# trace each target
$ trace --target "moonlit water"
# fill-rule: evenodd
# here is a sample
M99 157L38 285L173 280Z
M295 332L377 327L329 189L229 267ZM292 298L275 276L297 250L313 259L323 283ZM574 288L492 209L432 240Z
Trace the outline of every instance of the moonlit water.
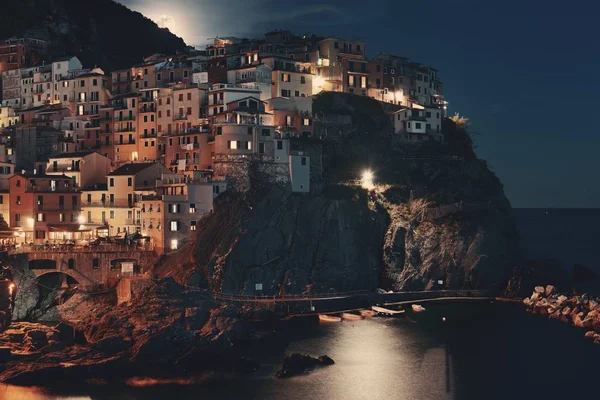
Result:
M426 313L406 318L376 318L362 321L320 324L316 321L299 320L280 326L283 335L289 335L291 343L283 348L254 349L254 355L261 363L261 368L254 374L240 378L222 378L199 385L161 385L141 388L121 387L100 387L83 390L75 394L51 394L36 390L10 387L0 390L0 398L29 400L66 399L121 399L125 400L192 399L421 399L575 399L596 394L597 363L600 358L600 348L584 338L581 330L543 317L526 314L520 304L470 304L428 305ZM316 356L327 354L335 360L335 365L318 369L307 375L280 380L272 376L280 366L283 355L298 352ZM447 322L441 322L445 315Z

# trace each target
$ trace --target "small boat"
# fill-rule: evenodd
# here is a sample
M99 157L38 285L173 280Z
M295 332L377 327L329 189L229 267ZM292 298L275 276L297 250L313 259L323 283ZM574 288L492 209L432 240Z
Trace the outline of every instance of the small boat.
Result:
M341 317L333 316L329 315L319 314L319 320L322 322L341 322L342 320L342 318Z
M349 313L342 313L342 318L343 320L354 321L361 320L364 318L360 315Z
M397 315L405 313L405 310L393 310L377 306L372 306L372 311L373 311L380 314L389 315Z
M363 318L372 318L376 313L375 311L371 310L362 310L361 309L360 314Z
M413 304L412 307L413 312L418 313L426 311L426 309L420 305L416 304Z

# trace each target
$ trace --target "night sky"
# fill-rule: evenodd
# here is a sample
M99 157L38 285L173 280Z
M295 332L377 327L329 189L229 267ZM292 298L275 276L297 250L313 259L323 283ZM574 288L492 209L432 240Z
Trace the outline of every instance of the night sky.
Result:
M540 0L502 2L445 0L414 1L392 0L305 0L301 2L286 0L118 0L123 4L155 20L160 19L189 44L204 46L214 36L236 36L259 37L268 30L279 28L366 41L368 57L385 52L404 56L439 69L452 114L457 112L468 117L474 132L478 155L486 160L504 183L506 193L514 207L600 207L600 143L597 113L600 76L599 25L600 6L595 2Z

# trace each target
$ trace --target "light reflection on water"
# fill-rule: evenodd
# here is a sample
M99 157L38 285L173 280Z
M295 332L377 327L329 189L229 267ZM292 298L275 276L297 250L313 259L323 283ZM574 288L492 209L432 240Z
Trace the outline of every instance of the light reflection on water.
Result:
M208 383L189 385L159 385L147 387L101 387L79 392L77 397L58 397L35 390L10 387L0 393L0 399L46 400L63 399L93 399L152 400L177 398L186 400L211 399L347 399L423 399L427 400L466 399L517 399L534 397L548 399L578 398L588 389L580 382L594 382L600 349L584 339L582 332L566 325L537 316L526 315L520 306L488 305L459 305L427 307L428 311L413 323L407 318L380 318L351 322L316 324L303 321L285 325L282 329L293 338L284 350L257 349L254 355L262 367L253 375L237 379L227 378L214 381L195 380ZM280 367L284 355L297 352L318 356L326 354L334 359L335 365L318 369L307 375L280 380L272 376ZM570 365L561 369L560 385L548 385L549 376L542 365ZM541 368L532 368L531 359ZM447 322L442 322L442 316L447 316Z

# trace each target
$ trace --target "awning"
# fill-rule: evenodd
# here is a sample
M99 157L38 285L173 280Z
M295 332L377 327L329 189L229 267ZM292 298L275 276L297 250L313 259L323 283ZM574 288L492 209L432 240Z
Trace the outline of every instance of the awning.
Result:
M48 225L48 226L51 231L60 232L89 232L92 230L81 224L61 224L59 225Z

